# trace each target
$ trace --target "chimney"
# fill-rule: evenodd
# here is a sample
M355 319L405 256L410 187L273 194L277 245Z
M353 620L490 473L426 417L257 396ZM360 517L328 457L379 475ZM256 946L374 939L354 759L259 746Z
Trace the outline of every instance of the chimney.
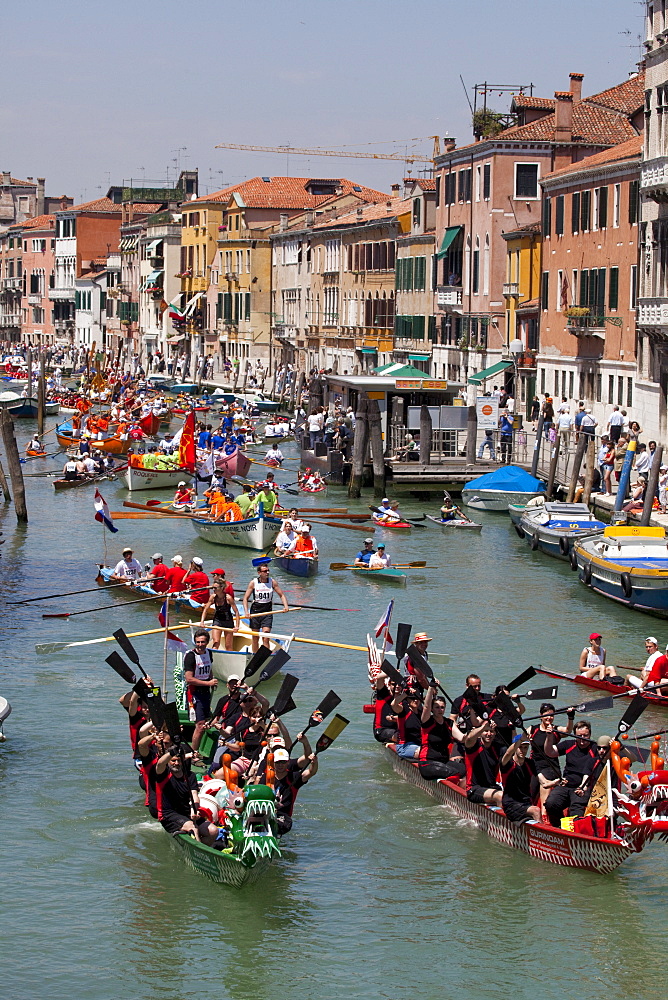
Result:
M279 231L286 231L288 227L288 215L281 213L279 216Z
M40 215L44 214L45 206L45 178L39 176L37 179L36 204L36 215Z
M361 219L363 216L363 208L361 207L357 207L356 212L357 219Z
M400 185L397 183L391 185L391 192L393 197L399 197L400 189Z
M581 102L582 82L585 74L575 73L569 73L570 81L570 91L573 96L573 103L577 104Z
M571 142L572 138L573 96L572 92L555 92L555 141L564 143Z
M306 214L306 220L305 218L307 228L313 227L315 215L313 211L307 211Z
M2 171L2 186L7 187L11 186L11 171Z
M444 145L443 150L444 153L452 152L456 147L456 139L452 137L443 137L443 141Z

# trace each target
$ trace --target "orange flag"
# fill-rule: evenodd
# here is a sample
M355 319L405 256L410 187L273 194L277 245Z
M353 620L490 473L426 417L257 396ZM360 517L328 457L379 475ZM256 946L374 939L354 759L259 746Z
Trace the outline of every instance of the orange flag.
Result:
M195 436L195 413L192 409L186 417L184 423L179 446L179 463L180 467L185 468L194 473L196 459Z

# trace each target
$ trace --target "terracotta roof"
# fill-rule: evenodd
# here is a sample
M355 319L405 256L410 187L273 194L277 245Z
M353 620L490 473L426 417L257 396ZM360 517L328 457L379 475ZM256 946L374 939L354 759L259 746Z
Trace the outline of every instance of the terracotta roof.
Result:
M83 212L117 214L121 215L122 209L122 205L114 202L106 197L97 199L76 205L71 206L66 209L62 210L69 213L76 212ZM132 203L133 214L154 214L156 206L155 203Z
M36 229L38 228L51 229L55 228L55 215L51 214L45 214L25 220L22 224L23 229Z
M521 94L513 95L512 103L515 107L534 108L538 109L553 110L555 105L555 100L552 98L544 98Z
M183 204L181 210L186 211L195 205L213 202L227 204L236 192L248 208L265 208L307 209L317 206L332 198L332 194L314 195L307 190L307 185L314 179L291 177L270 177L267 182L260 176ZM363 186L344 178L327 179L340 185L342 194L352 194L367 202L384 200L388 197L385 193Z
M412 199L407 199L397 198L393 199L386 199L380 204L369 204L345 213L336 217L329 218L315 224L314 229L326 228L350 225L366 222L395 218L412 210Z
M633 137L638 134L626 116L607 107L592 105L584 99L573 107L572 132L572 142L599 145L615 145ZM493 141L536 141L555 142L555 114L554 112L526 125L514 126L504 130Z
M415 184L426 191L435 191L436 187L435 179L407 177L403 179L405 184Z
M595 104L614 109L627 115L631 116L644 107L645 73L639 73L618 85L586 98L587 103Z
M534 298L518 304L515 311L534 311L538 309L540 304L539 298Z
M575 173L592 168L619 161L632 160L640 160L643 148L643 137L638 135L633 138L617 145L599 152L544 176L543 181L571 173Z
M21 180L10 176L10 181L11 185L26 187L36 187L35 181Z

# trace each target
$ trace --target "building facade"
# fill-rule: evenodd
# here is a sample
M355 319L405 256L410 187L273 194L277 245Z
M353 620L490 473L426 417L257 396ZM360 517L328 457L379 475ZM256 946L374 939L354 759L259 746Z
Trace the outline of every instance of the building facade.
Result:
M395 322L392 360L409 365L435 375L439 364L438 356L431 357L436 336L435 297L435 183L433 179L421 178L404 180L404 198L409 204L407 214L399 218L401 231L397 237L397 248L395 268Z
M53 322L53 305L49 299L49 289L53 286L55 278L55 215L42 215L25 221L21 230L23 268L25 292L22 301L21 331L22 339L32 346L46 346L55 344L55 330Z

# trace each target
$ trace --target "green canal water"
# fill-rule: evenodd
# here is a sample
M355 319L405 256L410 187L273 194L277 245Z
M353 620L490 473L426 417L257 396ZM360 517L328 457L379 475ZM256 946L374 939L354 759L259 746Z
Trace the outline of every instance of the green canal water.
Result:
M0 691L14 706L0 750L0 870L2 874L2 994L13 1000L113 1000L128 997L162 1000L209 996L222 1000L362 998L474 1000L478 998L653 997L661 990L666 950L667 847L658 841L609 877L555 867L499 846L395 775L371 735L370 718L360 711L369 694L364 653L294 644L290 669L300 677L289 727L295 733L330 686L338 692L350 725L297 800L294 829L284 842L284 856L257 887L239 891L216 885L184 868L169 839L144 810L130 758L126 718L117 702L124 685L104 662L113 644L81 648L51 656L35 655L34 643L109 635L119 625L132 632L157 625L154 605L127 606L108 591L12 608L7 600L92 586L102 552L102 529L94 520L90 488L54 495L50 479L27 479L30 524L17 530L12 509L0 514L3 526ZM328 570L329 562L350 559L361 546L362 533L318 527L322 572L303 583L275 572L290 599L357 610L334 613L300 613L289 618L297 635L361 644L393 596L396 616L435 637L432 648L452 654L439 676L452 695L462 693L464 674L475 668L487 690L532 663L572 671L591 630L601 631L611 662L642 663L647 633L668 639L664 623L625 610L584 590L566 564L531 552L501 515L483 514L484 532L444 534L434 525L405 534L380 532L396 562L424 558L431 568L411 572L407 588L399 589ZM238 587L251 577L250 554L210 545L196 537L189 522L128 520L106 539L112 558L129 542L143 563L156 551L202 556L208 570L222 564ZM145 662L160 676L160 638L136 640ZM43 621L43 611L101 609L69 620ZM121 509L125 489L113 482L102 489L111 509ZM612 732L620 711L597 715L594 733ZM583 689L562 685L558 701L581 700ZM347 503L344 491L329 489L324 506ZM667 717L648 709L642 721L657 729ZM410 500L402 506L409 515L435 509ZM39 460L30 464L31 473L50 466ZM22 443L31 427L20 424Z

